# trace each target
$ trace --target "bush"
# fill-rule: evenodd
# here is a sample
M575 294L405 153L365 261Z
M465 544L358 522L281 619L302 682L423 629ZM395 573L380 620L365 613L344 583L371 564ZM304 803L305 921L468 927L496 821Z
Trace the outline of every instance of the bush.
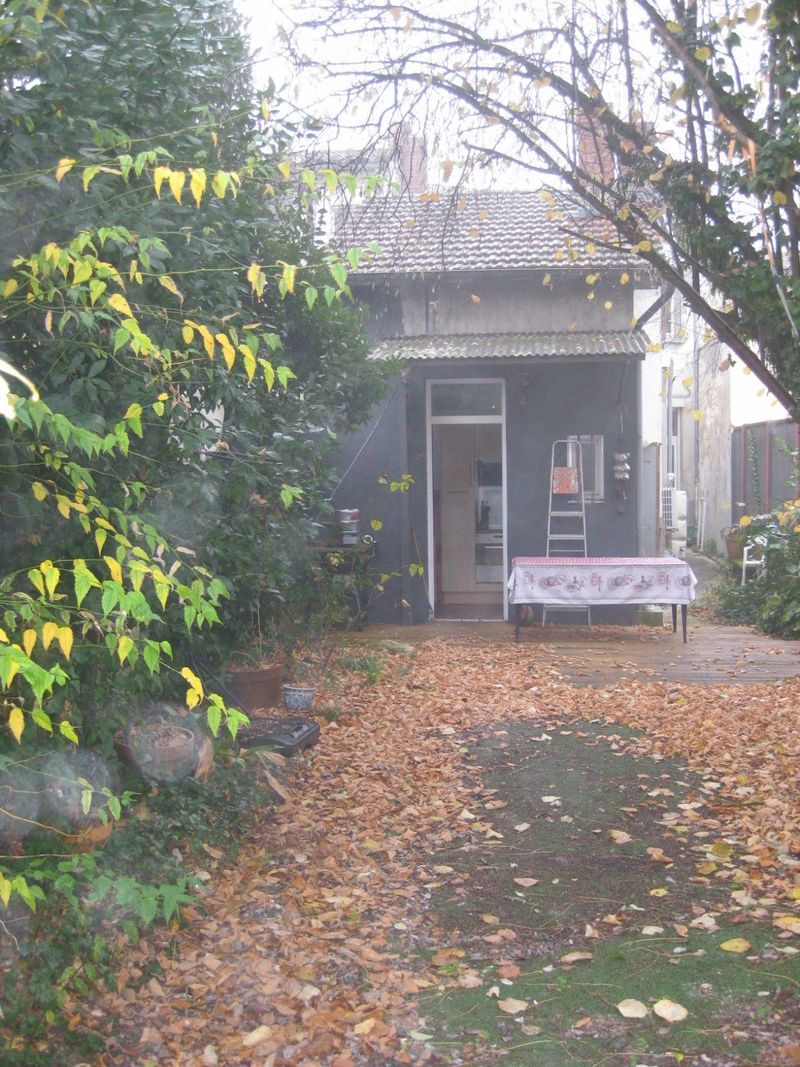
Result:
M745 516L740 519L739 526L751 541L757 539L763 546L766 565L763 573L758 578L741 585L733 581L721 584L716 593L713 608L715 615L725 621L755 625L765 633L792 638L800 638L800 500L788 501L768 515L754 518Z

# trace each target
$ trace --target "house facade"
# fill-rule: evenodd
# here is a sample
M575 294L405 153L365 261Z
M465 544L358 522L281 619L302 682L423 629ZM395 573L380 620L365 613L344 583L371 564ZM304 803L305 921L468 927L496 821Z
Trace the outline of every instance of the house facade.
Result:
M650 340L639 326L659 295L659 285L639 264L613 247L613 234L579 214L579 208L548 193L492 191L445 199L429 194L377 199L355 206L339 224L339 239L349 245L381 249L349 277L354 298L365 308L375 359L392 361L397 371L393 386L364 432L342 443L335 507L360 509L362 529L376 540L371 566L379 588L369 609L372 620L406 621L508 617L506 583L514 556L547 555L549 512L584 503L586 554L593 556L638 556L655 551L659 511L659 472L642 452L642 368ZM575 468L580 454L583 479L580 491L553 493L553 466Z

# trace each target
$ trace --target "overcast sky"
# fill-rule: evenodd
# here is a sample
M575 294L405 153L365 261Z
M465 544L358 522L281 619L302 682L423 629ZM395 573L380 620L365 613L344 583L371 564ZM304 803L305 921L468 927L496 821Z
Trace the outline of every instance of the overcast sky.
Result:
M309 105L324 95L319 84L308 86L308 75L304 75L305 89L301 89L293 80L291 66L281 57L278 36L280 27L286 24L294 10L302 14L303 6L293 0L236 0L237 5L249 22L251 37L260 58L255 67L257 85L264 86L271 77L278 87L289 86L292 92L298 93L300 103ZM738 361L732 370L731 395L731 421L735 425L786 418L786 411L770 396L764 395L761 387L752 374L746 374L743 365ZM291 92L285 95L291 100ZM507 181L498 184L508 185Z

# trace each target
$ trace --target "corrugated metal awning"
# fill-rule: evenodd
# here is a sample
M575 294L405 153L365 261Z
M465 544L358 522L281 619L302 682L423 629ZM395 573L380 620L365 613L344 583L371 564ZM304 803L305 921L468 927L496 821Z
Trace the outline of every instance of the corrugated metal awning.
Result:
M600 331L596 332L558 332L546 333L419 336L382 340L374 345L369 358L378 361L396 358L407 360L425 360L485 359L502 360L533 359L540 360L558 359L635 357L643 359L647 350L647 337L641 331Z

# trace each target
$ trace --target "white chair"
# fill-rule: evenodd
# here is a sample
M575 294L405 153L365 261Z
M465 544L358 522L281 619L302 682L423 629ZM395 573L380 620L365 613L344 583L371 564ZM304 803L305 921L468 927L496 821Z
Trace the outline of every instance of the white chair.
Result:
M764 572L765 565L766 561L765 556L765 538L759 537L745 543L743 550L741 586L747 582L748 569L756 572L756 578L760 577Z

